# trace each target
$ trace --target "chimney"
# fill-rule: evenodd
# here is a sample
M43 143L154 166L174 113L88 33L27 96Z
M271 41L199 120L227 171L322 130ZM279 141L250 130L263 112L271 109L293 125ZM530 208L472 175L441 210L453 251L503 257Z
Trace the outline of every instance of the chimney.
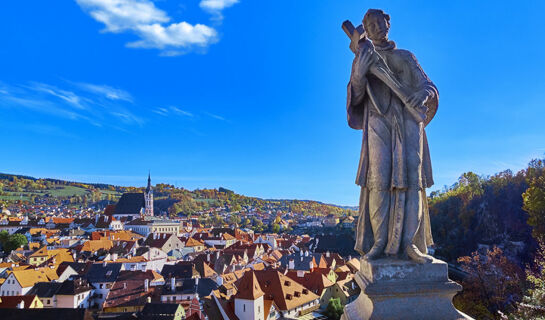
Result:
M330 257L330 253L328 250L326 253L326 257L329 258Z
M116 253L115 252L112 256L112 261L116 261L118 257L118 254Z
M308 249L306 252L305 250L305 256L308 257L309 255Z
M210 262L210 253L207 253L206 257L207 255L207 262Z
M144 290L147 292L149 289L149 279L145 279L144 284Z
M126 290L127 288L127 284L125 281L123 284L123 289Z
M175 292L176 288L176 279L177 278L173 277L171 279L171 291Z
M103 261L103 267L106 267L107 266L107 262L105 261Z
M292 259L290 259L288 265L288 269L295 269L294 260Z
M17 309L24 309L25 304L23 300L21 300L17 305Z

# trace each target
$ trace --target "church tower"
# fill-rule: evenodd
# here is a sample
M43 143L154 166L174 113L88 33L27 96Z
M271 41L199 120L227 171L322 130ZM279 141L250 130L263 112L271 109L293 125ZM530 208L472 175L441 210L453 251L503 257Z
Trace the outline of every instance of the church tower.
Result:
M144 193L145 203L145 216L153 216L153 191L151 185L151 178L149 173L148 178L148 182L147 187Z

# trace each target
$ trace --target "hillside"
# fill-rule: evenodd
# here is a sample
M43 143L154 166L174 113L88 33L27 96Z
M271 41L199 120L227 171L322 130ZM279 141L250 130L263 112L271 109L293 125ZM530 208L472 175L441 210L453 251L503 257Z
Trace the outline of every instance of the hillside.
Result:
M532 160L527 168L516 173L507 170L488 177L480 176L472 172L464 173L456 184L447 190L432 192L429 198L429 203L432 231L436 245L436 254L453 263L458 257L468 255L479 248L498 246L515 261L522 265L531 261L536 247L536 240L544 236L542 229L545 204L544 186L539 184L545 177L544 160Z
M154 197L156 204L173 215L178 214L190 214L205 211L211 208L227 207L232 211L239 211L245 208L251 208L257 210L279 210L318 216L332 214L340 215L355 214L356 212L347 208L311 200L275 199L262 199L255 197L249 197L238 194L231 190L221 187L217 189L202 189L190 190L160 183L154 186ZM98 184L77 182L54 179L44 179L25 176L1 173L0 178L0 202L11 203L41 203L85 205L112 203L116 202L123 192L143 192L145 188L119 186L107 184Z

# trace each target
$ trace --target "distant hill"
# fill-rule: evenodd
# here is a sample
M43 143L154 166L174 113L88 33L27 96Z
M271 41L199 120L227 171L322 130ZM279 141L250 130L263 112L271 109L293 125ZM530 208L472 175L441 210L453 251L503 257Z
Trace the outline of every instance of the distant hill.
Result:
M292 212L314 215L326 215L331 213L339 215L356 214L350 208L327 204L316 201L306 200L263 199L255 197L248 197L222 187L215 189L204 189L188 190L184 188L179 188L172 185L159 183L154 186L154 198L157 204L161 204L161 210L165 210L165 204L171 214L190 214L216 207L225 207L232 211L239 211L245 208L253 208L258 210ZM97 203L106 200L115 203L124 192L144 192L144 187L128 187L105 184L78 182L46 178L37 178L29 176L0 173L0 201L9 202L21 202L34 203L39 202L68 203L77 205Z

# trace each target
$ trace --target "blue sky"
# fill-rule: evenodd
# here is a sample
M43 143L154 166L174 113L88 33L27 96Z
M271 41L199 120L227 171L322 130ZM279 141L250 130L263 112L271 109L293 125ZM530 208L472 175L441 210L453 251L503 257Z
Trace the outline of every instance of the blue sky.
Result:
M545 1L515 3L507 1L306 1L194 0L186 1L114 0L30 1L3 1L0 5L0 135L2 139L1 172L126 185L144 185L150 169L154 183L165 182L192 189L224 186L246 195L268 198L300 198L355 206L359 191L354 182L361 142L361 132L348 128L345 113L346 88L353 56L340 26L345 18L357 23L369 7L382 8L392 16L390 37L399 47L411 50L440 91L439 113L427 128L436 183L432 190L454 183L460 174L470 170L487 175L506 169L521 170L531 158L542 157L545 151L544 108L545 95L544 26L541 15L545 10Z

